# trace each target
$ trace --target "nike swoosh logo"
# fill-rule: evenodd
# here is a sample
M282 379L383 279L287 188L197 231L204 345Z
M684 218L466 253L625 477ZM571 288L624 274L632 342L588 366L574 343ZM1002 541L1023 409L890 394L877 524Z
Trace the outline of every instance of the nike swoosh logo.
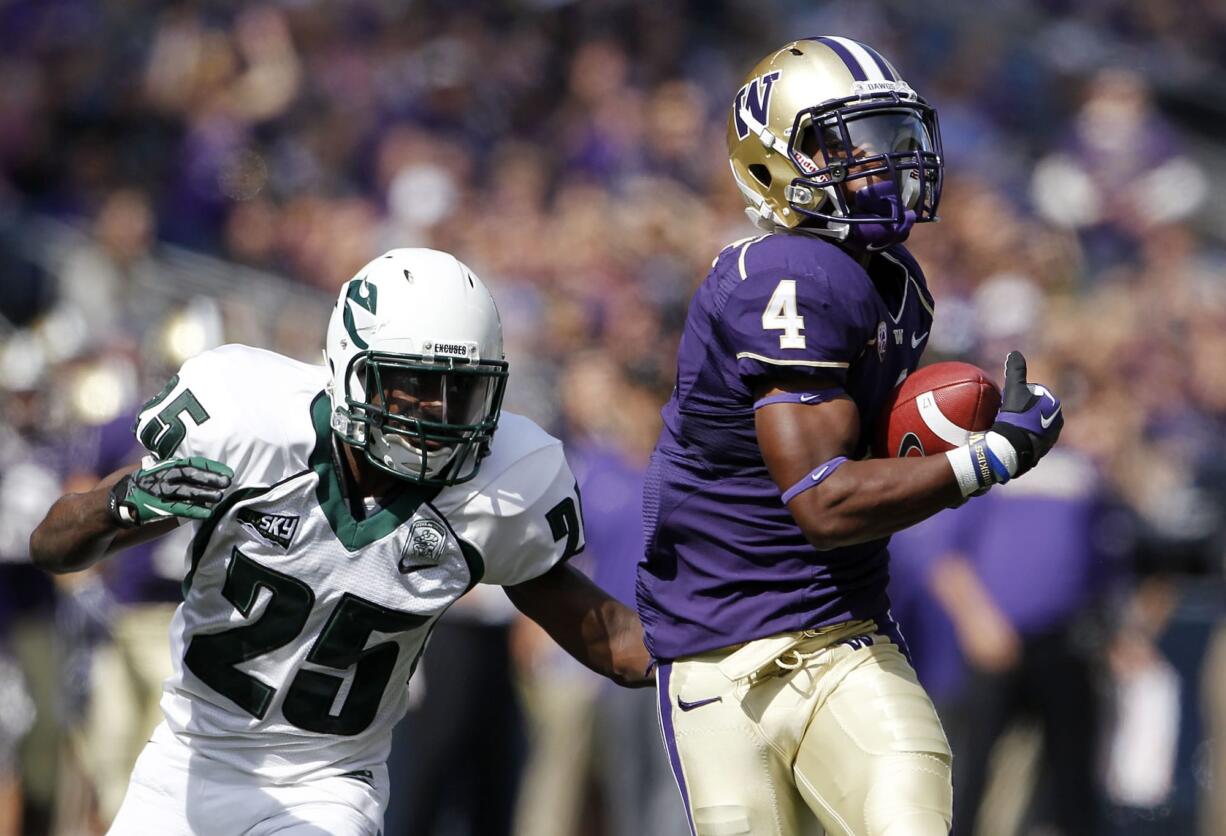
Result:
M147 468L142 468L144 473L152 473L169 467L176 464L178 460L170 459L159 463Z
M808 403L817 399L821 396L820 395L814 394L802 394L799 399L801 403Z
M1044 415L1040 408L1040 424L1043 429L1047 429L1060 413L1062 406L1058 404L1055 398L1046 387L1037 384L1033 387L1035 393L1052 401L1053 404L1057 404L1056 409L1049 415Z
M440 564L436 563L414 563L410 564L398 564L398 570L403 574L407 574L411 572L435 568L438 568Z
M913 349L918 347L920 343L925 340L929 333L928 331L927 331L920 335L912 334L911 339L911 346Z
M829 465L826 465L816 472L811 474L811 478L814 482L820 480L825 473L829 468Z
M722 697L716 696L717 697L708 698L691 702L687 702L678 697L678 705L681 710L687 712L709 704L722 701Z

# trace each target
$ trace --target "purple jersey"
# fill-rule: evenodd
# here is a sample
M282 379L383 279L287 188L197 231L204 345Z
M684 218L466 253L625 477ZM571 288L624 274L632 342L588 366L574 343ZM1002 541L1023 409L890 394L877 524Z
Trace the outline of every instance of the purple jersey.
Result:
M756 439L753 390L759 381L800 374L838 381L859 408L863 436L854 455L863 456L881 405L897 383L917 365L931 325L933 303L918 265L900 246L874 256L867 271L836 245L804 234L773 234L730 246L722 252L692 300L679 349L676 389L663 411L664 426L648 472L644 493L646 553L637 573L637 599L649 649L656 658L671 659L787 631L806 629L854 618L882 618L888 608L886 539L828 551L817 551L804 538L767 470Z

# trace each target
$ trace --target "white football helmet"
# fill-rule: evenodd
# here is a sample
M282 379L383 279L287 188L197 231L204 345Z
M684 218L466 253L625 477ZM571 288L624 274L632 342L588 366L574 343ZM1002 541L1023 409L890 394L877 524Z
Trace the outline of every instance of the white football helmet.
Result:
M503 356L501 322L491 293L469 268L450 254L425 248L394 249L367 264L342 289L329 323L325 353L331 372L332 428L341 440L361 450L372 464L401 478L427 484L448 485L471 479L488 450L499 416L509 368Z

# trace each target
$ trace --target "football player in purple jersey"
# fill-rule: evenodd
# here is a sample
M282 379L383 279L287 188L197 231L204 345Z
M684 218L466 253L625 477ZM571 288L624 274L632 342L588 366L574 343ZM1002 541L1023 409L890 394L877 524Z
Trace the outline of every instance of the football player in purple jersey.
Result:
M932 326L933 301L919 266L902 245L914 224L936 220L943 164L936 113L875 49L842 37L815 37L789 43L762 60L747 76L732 104L727 132L732 172L763 235L725 247L692 300L679 350L677 379L647 478L644 500L646 551L637 579L637 598L649 649L657 660L661 728L694 834L945 834L951 822L950 750L933 705L915 678L904 642L889 614L887 541L891 534L1031 469L1056 440L1062 423L1059 401L1045 388L1028 384L1023 356L1014 351L1007 360L1004 403L993 427L947 455L902 459L866 459L871 431L888 394L917 364Z

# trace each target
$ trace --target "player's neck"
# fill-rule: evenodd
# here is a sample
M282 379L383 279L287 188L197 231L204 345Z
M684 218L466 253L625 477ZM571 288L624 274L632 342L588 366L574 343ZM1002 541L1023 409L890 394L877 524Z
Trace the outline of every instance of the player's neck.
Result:
M341 468L343 472L346 489L359 499L380 498L393 492L404 484L400 479L371 465L363 459L355 448L348 444L337 444Z

